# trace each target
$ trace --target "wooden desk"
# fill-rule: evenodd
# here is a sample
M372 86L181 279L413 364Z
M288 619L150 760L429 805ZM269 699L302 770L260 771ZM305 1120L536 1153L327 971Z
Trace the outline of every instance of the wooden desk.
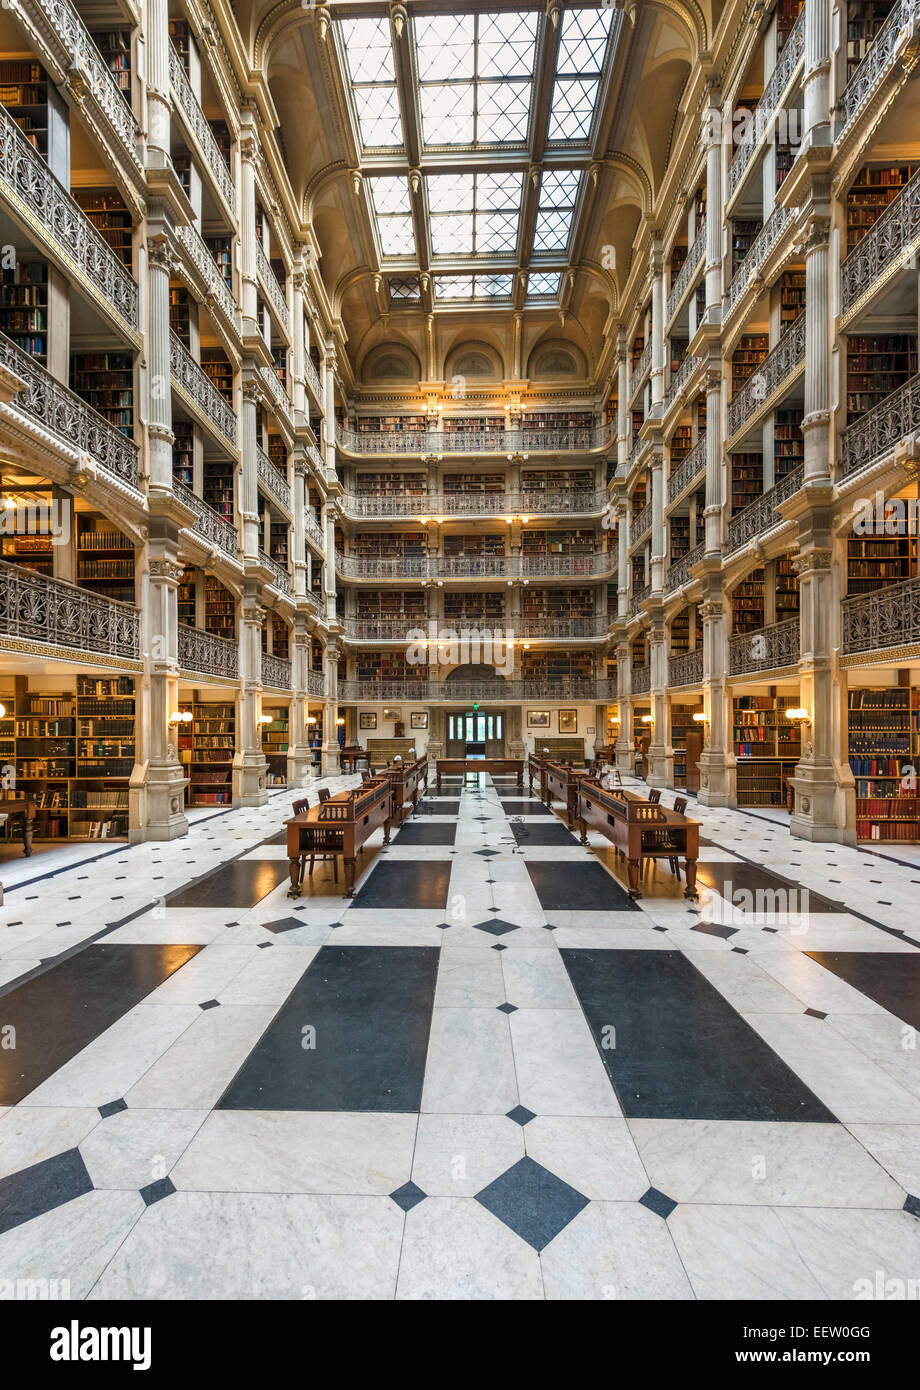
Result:
M568 765L544 759L541 771L541 795L547 807L551 808L554 798L564 802L569 829L573 829L578 812L578 788L582 779L589 775L585 770L577 770Z
M24 854L26 858L32 855L34 822L37 810L37 806L34 800L25 796L15 796L7 798L0 798L0 815L6 815L10 820L21 819L23 826L23 832Z
M459 758L461 759L436 759L436 772L437 790L440 795L442 776L457 774L463 775L469 772L485 772L491 775L506 773L516 775L518 788L523 791L524 759L489 758L479 759Z
M544 768L549 761L548 755L534 753L529 755L527 764L529 792L532 796L535 776L539 778L540 798L545 800L546 790Z
M287 847L291 885L287 896L300 897L300 858L314 847L342 854L346 896L353 896L357 850L380 825L384 826L384 844L389 844L394 795L391 783L388 779L374 782L352 792L343 792L286 821Z
M417 759L399 764L388 764L377 777L387 777L393 787L394 795L394 805L393 814L400 824L416 808L419 797L427 788L427 757Z
M634 793L618 788L607 790L588 778L583 778L578 789L578 815L581 831L581 843L586 845L588 826L602 833L628 860L629 895L635 899L642 896L639 890L640 864L646 858L685 858L686 881L684 896L691 899L698 897L695 887L699 840L699 822L643 799Z
M368 751L358 746L339 749L340 772L350 774L358 771L363 767L369 770L370 762Z

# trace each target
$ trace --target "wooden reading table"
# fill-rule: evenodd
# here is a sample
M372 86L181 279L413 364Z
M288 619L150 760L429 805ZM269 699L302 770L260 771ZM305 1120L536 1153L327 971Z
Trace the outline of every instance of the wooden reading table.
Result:
M287 847L291 885L287 896L296 897L301 895L301 859L313 849L342 853L346 896L353 896L357 851L379 826L384 826L384 844L389 844L394 794L390 779L369 783L351 792L342 792L286 821Z
M361 770L362 766L366 769L370 770L370 758L367 750L359 746L344 747L339 751L340 771L344 774L350 774Z
M547 808L551 808L554 798L565 803L568 827L573 830L578 811L578 790L580 782L589 775L584 769L577 770L567 764L557 762L544 758L541 769L541 794Z
M589 778L582 778L578 788L578 815L581 831L581 843L586 846L588 826L604 835L627 859L630 897L640 898L639 882L641 862L648 858L684 859L686 870L685 898L696 898L696 864L699 846L699 822L677 812L645 800L634 793L621 788L607 790Z
M401 763L389 763L377 776L388 778L394 790L394 803L393 814L400 824L415 810L419 798L427 788L427 758L423 756L415 761L405 761Z
M438 758L436 762L436 770L437 790L439 795L441 788L441 777L453 774L465 774L469 772L485 772L491 775L504 773L516 775L518 788L523 790L524 759L498 758L468 759L469 758L445 759Z
M37 810L36 802L28 796L19 796L0 798L0 815L5 815L9 820L21 819L23 827L24 856L29 858L32 853L33 834L34 822Z

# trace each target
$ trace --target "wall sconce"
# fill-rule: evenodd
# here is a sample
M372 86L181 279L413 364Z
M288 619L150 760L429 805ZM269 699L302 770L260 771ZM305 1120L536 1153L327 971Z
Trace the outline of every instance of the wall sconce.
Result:
M345 725L346 721L344 717L337 717L336 722L337 726L342 727Z
M653 716L649 714L641 717L641 722L644 724L651 724L653 721Z
M307 716L305 721L307 725L316 725L317 721L316 717L311 716Z
M704 724L709 722L707 716L703 713L694 713L692 717L694 721L700 723L704 723Z
M272 722L272 715L264 713L258 716L257 722L260 724L268 724Z
M811 722L809 711L804 707L787 707L784 712L786 719L791 722L802 724L810 724Z
M0 719L5 718L7 713L6 708L1 702L0 705Z
M176 710L169 715L169 725L176 725L191 722L193 717L191 711Z

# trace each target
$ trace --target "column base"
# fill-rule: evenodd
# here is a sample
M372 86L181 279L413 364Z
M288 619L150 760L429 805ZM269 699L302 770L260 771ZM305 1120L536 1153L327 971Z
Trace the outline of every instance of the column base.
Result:
M855 827L848 830L837 825L836 811L838 787L832 767L798 764L795 775L790 780L795 792L794 809L790 821L790 832L793 836L813 842L829 842L856 843Z
M155 765L149 763L136 768L129 785L129 843L139 843L147 841L168 841L188 835L189 826L184 807L185 772L179 763Z
M618 743L615 747L615 761L616 767L621 774L632 774L633 770L632 759L632 749L627 745L623 746Z
M321 750L321 772L323 777L337 776L340 772L339 745L337 741L334 746L324 745Z
M314 779L314 774L312 760L309 750L292 750L288 752L287 765L287 782L289 788L302 788L309 787Z
M232 773L233 796L232 803L233 807L266 805L268 798L266 779L268 763L260 753L243 753L237 762L235 758Z
M697 799L701 805L715 807L736 807L737 803L734 772L718 755L708 755L704 753L699 760L700 784Z
M674 789L674 774L673 770L674 760L673 750L667 750L660 745L657 749L651 744L649 748L648 769L646 780L648 786L657 788Z

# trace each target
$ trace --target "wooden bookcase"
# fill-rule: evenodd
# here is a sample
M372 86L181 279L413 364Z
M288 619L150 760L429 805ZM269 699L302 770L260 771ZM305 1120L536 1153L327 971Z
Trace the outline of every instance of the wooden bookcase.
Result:
M849 763L855 779L857 836L860 840L915 842L920 840L920 803L915 786L909 779L902 780L905 768L915 765L920 715L920 688L905 685L878 689L860 688L849 691L848 699Z
M194 428L191 422L182 420L174 420L172 427L175 438L172 447L172 464L173 478L192 490L194 483L193 451L194 441Z
M197 610L196 595L197 591L196 572L194 568L186 566L179 582L177 594L178 622L188 626L196 627Z
M71 353L71 389L114 426L131 439L134 431L133 390L134 382L133 359L131 353L119 352Z
M219 350L210 348L202 350L200 366L226 401L232 404L233 400L233 372L230 363Z
M915 575L917 564L917 542L915 537L906 534L889 536L849 536L847 546L847 596L870 592L901 582Z
M131 603L135 602L135 552L133 543L110 522L104 518L78 512L76 541L77 561L77 584L105 597Z
M49 133L48 81L44 69L36 61L26 60L0 60L0 103L4 106L28 141L44 158L48 159Z
M289 711L287 706L263 706L263 714L271 714L272 723L262 725L262 749L268 763L267 785L271 787L283 787L287 785L287 756L289 745Z
M234 465L230 459L224 460L205 460L203 472L203 500L230 523L234 524Z
M48 337L48 268L45 262L19 260L15 266L0 270L0 330L15 343L18 348L43 365L47 364Z
M736 274L740 266L746 258L751 246L762 228L761 220L741 219L734 219L732 226L732 243L731 247L732 261L732 277Z
M732 595L732 629L735 634L756 631L764 626L765 575L763 567L755 570L737 586Z
M768 694L761 696L740 696L733 699L733 746L736 758L736 789L738 806L762 805L783 806L787 804L787 784L801 753L800 727L785 717L784 710L798 703L796 697L778 697Z
M235 746L235 705L231 703L208 703L196 701L193 705L192 740L189 780L189 801L192 806L213 805L230 805L232 800L232 762Z
M205 608L205 630L228 640L236 640L236 602L232 593L223 586L217 578L211 575L206 575L204 600Z
M130 105L131 93L131 31L126 29L91 30L95 44L112 74L127 103Z
M731 511L732 517L748 506L763 494L763 458L761 453L731 453Z
M774 412L774 482L778 482L800 464L804 464L804 442L801 430L803 410L799 408L787 408Z
M796 320L805 307L806 293L805 268L786 271L780 279L780 314L781 324L785 326Z
M73 197L86 214L88 218L125 267L130 270L133 264L132 243L132 217L129 209L118 191L110 188L80 188L73 189Z
M169 292L169 307L170 329L186 348L190 349L190 330L191 300L189 292L181 283L171 282Z
M738 347L732 356L732 395L737 395L747 381L767 357L769 350L769 340L767 334L747 334L740 337Z
M917 335L909 333L850 337L847 342L847 424L853 423L906 383L917 371Z
M847 251L852 251L859 243L888 205L894 200L920 167L920 163L913 162L880 166L865 166L856 177L847 194L846 208L847 228Z
M791 557L787 555L777 558L774 579L775 611L775 622L781 622L789 620L799 615L798 577L794 569Z
M356 495L364 497L400 497L410 495L422 495L427 493L427 475L423 472L361 472L356 475ZM445 491L449 490L445 478Z
M232 292L232 273L231 238L226 236L208 236L203 239L228 288Z

